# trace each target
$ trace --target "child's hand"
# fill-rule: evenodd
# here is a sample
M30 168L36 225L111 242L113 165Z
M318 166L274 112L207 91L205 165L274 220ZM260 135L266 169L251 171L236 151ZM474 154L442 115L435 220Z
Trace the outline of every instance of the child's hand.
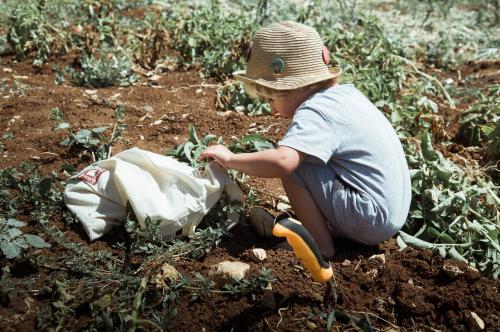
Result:
M200 160L211 158L213 159L223 167L225 168L229 168L228 164L233 156L234 154L224 146L222 145L215 145L209 147L200 154L199 159Z

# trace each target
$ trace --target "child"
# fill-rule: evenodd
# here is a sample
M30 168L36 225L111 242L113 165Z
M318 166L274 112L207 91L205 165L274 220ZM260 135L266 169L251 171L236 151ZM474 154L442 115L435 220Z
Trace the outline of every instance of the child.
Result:
M315 240L322 255L329 259L334 256L333 238L343 237L368 245L377 244L395 235L405 222L411 199L411 190L409 172L402 147L397 135L386 118L364 95L351 84L336 84L341 72L328 69L329 55L316 31L304 25L288 21L268 25L257 32L247 58L247 70L234 72L234 76L243 82L248 93L269 101L273 113L292 119L287 132L276 148L259 152L235 154L221 145L210 146L201 154L200 159L213 158L222 166L255 176L280 178L295 214Z

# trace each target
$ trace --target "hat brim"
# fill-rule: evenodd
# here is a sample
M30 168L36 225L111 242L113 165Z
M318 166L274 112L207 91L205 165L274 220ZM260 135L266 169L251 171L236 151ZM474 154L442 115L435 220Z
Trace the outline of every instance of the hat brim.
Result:
M293 79L288 79L285 77L278 80L254 79L247 77L245 70L240 70L233 72L233 77L241 82L255 84L268 88L281 91L293 90L307 86L313 84L337 78L342 74L342 69L339 67L331 67L326 75L316 75L308 77L303 77L299 79L291 78Z

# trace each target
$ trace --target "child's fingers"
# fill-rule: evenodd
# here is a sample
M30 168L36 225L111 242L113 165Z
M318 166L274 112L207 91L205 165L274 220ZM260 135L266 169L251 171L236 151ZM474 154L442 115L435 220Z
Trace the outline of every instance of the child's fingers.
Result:
M213 153L209 150L208 149L204 151L203 151L198 158L198 160L207 160L214 159L213 157Z

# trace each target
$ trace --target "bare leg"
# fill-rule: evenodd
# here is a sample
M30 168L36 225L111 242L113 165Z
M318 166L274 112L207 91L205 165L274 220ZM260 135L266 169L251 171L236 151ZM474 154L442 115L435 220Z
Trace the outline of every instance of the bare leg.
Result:
M309 232L316 242L321 253L325 258L329 259L333 258L335 252L334 249L332 236L327 225L327 221L318 207L309 191L295 183L291 176L281 178L282 183L293 209L299 220Z

